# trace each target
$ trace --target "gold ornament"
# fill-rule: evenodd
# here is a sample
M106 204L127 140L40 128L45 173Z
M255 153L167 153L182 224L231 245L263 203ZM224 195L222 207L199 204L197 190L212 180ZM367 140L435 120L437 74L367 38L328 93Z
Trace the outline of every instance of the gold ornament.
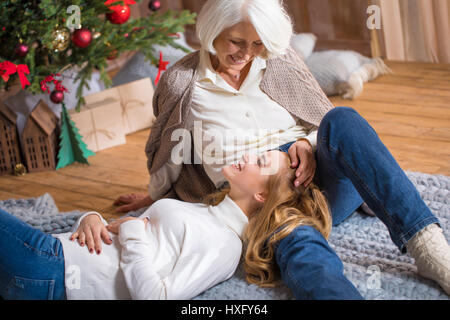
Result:
M70 41L70 31L66 28L58 28L53 31L52 35L54 39L52 42L52 49L56 52L58 52L66 50L69 45Z
M18 176L25 175L27 171L25 167L22 163L19 163L15 165L14 171L16 176Z
M98 32L94 32L93 35L93 39L96 39L100 37L101 35L101 33L97 31Z

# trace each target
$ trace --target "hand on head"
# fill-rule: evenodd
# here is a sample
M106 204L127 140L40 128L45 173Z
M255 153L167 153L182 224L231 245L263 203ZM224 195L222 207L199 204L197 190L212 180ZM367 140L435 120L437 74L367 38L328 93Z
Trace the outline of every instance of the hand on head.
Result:
M296 178L293 184L297 187L301 185L307 188L313 180L316 168L316 162L314 153L312 147L308 141L304 140L300 140L291 145L288 151L289 156L291 161L291 167L296 169L295 174Z

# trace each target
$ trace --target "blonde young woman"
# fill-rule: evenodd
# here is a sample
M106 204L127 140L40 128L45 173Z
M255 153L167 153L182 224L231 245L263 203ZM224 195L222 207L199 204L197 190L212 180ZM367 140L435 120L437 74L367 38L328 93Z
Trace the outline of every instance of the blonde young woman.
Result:
M309 233L314 235L318 244L327 248L331 257L329 265L324 265L322 261L310 262L310 271L317 272L326 268L331 268L328 272L328 279L334 283L338 283L353 291L356 298L360 296L351 283L342 274L343 267L341 262L328 245L327 240L331 232L332 220L326 198L315 184L311 183L308 187L301 186L295 187L292 182L295 178L295 169L291 167L291 162L287 153L280 152L278 155L280 163L278 172L268 177L264 194L264 201L258 201L258 206L254 211L249 220L249 225L243 235L245 249L244 254L244 264L247 282L264 287L272 287L278 283L279 269L277 265L276 246L283 239L294 233ZM218 205L227 196L232 196L234 190L228 187L206 197L204 203L210 205ZM243 165L237 174L243 177L252 178L246 171L246 167ZM259 165L263 167L272 166L269 162L273 157L269 158L262 156L264 162ZM294 273L298 271L292 269L287 272ZM314 250L314 246L310 246L309 250ZM266 154L272 154L276 151L272 151ZM340 270L334 273L330 270ZM326 280L320 277L320 281Z
M286 145L295 175L295 186L309 186L314 180L327 199L332 216L333 225L338 225L365 203L388 228L393 241L402 253L408 252L415 260L419 274L435 281L450 295L450 249L437 219L423 201L419 193L370 125L352 108L333 106L309 71L304 62L289 46L293 30L291 21L280 0L207 0L199 15L196 28L201 48L185 57L169 68L162 76L154 94L153 107L156 118L146 146L150 178L148 194L119 196L115 203L124 212L147 206L162 198L174 198L189 202L201 202L205 196L222 188L226 180L220 169L242 156L243 149L256 154L273 149L272 143ZM297 228L279 242L275 249L274 254L284 280L298 298L336 299L361 298L348 287L332 281L335 273L340 274L340 269L320 267L334 265L335 256L312 229ZM204 136L214 136L213 132L234 132L234 139L219 142L216 154L230 154L221 165L199 160L210 157L211 150ZM180 142L173 138L179 130L187 131L191 147L184 150L186 156L182 163L174 162L171 155ZM195 133L195 123L201 123L201 134ZM269 134L261 135L254 132L265 128ZM249 139L241 139L244 131ZM99 240L98 231L93 231Z
M191 203L170 199L163 199L156 202L139 218L126 218L107 224L97 212L89 212L82 216L73 228L77 231L52 236L30 226L0 209L0 296L7 299L189 299L232 276L240 260L242 249L241 239L248 223L248 218L258 212L257 220L261 217L273 217L270 226L287 225L279 235L284 236L299 224L308 224L327 234L330 227L330 219L325 200L318 190L314 188L303 194L302 188L296 189L286 183L288 170L292 176L287 153L272 151L259 156L247 155L237 164L224 167L223 173L229 184L226 193L210 197L208 205ZM101 235L108 245L94 253L94 242L92 230L102 230ZM293 197L274 199L275 191L280 187ZM250 275L259 269L259 263L249 255ZM259 237L250 236L250 246L254 246L255 252L260 251Z
M265 287L275 287L279 282L281 265L281 275L285 280L290 278L305 279L302 283L291 287L295 296L304 299L333 299L333 298L358 300L363 298L359 292L343 273L343 265L340 259L327 242L332 226L332 219L327 201L324 195L313 182L307 186L296 186L292 183L295 179L295 168L292 168L290 158L287 152L287 146L283 146L278 150L285 151L278 154L279 168L276 174L270 175L267 180L264 195L264 201L259 201L249 220L249 225L243 235L244 245L244 266L246 273L246 280L250 283ZM204 201L207 205L218 205L226 197L232 195L234 190L229 188L224 189L207 196ZM241 172L233 173L243 177L252 178L246 171L246 167L242 166ZM280 243L284 246L288 243L293 245L287 250L276 250ZM273 165L263 156L260 166L265 167ZM234 184L233 189L239 189ZM274 150L267 154L273 154Z

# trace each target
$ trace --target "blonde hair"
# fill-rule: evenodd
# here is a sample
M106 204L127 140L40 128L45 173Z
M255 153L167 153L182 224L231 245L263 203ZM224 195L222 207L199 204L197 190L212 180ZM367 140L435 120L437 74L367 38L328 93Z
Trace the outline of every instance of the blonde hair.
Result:
M293 33L293 26L292 21L284 8L282 0L208 0L202 8L197 18L196 33L202 48L216 56L217 52L212 44L222 31L243 21L249 21L254 27L266 49L261 56L266 59L285 54L290 44L290 40Z
M274 258L274 246L299 226L306 225L315 227L327 240L331 231L332 222L327 201L325 197L316 185L312 182L306 189L302 186L294 187L295 169L290 168L290 159L286 157L289 164L288 169L280 170L269 178L267 189L268 195L266 200L260 209L253 213L249 221L244 237L245 248L244 253L244 266L246 273L246 280L250 283L265 287L272 287L276 285L279 271ZM216 205L220 203L231 189L227 188L205 197L204 203L211 205Z

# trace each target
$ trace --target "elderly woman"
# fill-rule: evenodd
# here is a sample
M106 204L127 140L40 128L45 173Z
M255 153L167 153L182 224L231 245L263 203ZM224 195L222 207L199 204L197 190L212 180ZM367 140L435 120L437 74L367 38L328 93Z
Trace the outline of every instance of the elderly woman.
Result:
M225 181L220 168L235 162L245 151L262 152L280 147L289 153L292 166L297 167L295 185L307 186L314 180L328 199L334 226L340 223L362 205L367 205L386 225L393 241L404 254L407 250L414 258L420 274L438 282L446 292L450 293L450 250L437 219L421 199L417 191L371 127L355 110L345 107L333 107L301 59L289 46L293 26L279 0L208 0L197 18L197 34L201 44L201 49L184 57L164 73L156 89L153 102L156 119L146 146L150 179L148 195L122 195L115 202L123 212L151 205L156 200L168 197L190 202L199 202L207 195L223 187ZM360 294L344 276L342 264L321 234L312 227L302 226L280 241L276 249L275 256L284 281L292 290L296 298L333 299L360 299ZM180 162L180 144L182 157Z

